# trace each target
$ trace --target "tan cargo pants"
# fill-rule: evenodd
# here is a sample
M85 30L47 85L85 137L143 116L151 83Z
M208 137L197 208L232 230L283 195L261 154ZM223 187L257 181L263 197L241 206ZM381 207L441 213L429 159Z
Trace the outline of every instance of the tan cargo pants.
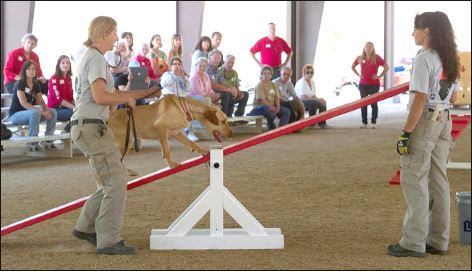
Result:
M425 252L426 243L440 250L447 250L450 230L450 197L449 184L446 172L446 166L452 145L451 132L452 124L447 111L442 112L437 120L431 120L433 113L427 109L423 113L416 127L410 136L409 145L410 154L401 157L401 185L407 206L407 210L404 217L403 226L403 237L400 241L400 245L407 249L419 252Z
M121 236L123 220L125 198L127 182L127 175L123 165L120 160L121 156L115 145L111 131L101 124L83 124L80 119L78 125L72 126L71 133L71 137L76 145L90 162L97 182L97 190L86 202L82 210L76 225L76 230L83 232L97 234L97 248L102 248L110 246L122 240Z

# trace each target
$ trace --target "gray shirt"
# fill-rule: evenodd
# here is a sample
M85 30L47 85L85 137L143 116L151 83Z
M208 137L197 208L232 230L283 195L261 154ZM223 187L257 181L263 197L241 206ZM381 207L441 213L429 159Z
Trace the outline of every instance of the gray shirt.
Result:
M114 85L114 81L111 73L107 66L107 63L103 55L97 50L93 48L86 49L86 51L80 62L78 80L78 86L76 96L76 109L71 119L74 120L81 118L100 119L107 122L109 115L109 105L101 105L97 104L92 95L91 84L96 80L101 78L105 80L107 92L111 92Z
M293 98L297 97L297 96L293 83L289 80L285 83L282 82L280 77L278 78L273 80L273 84L274 82L277 86L279 90L280 96L280 100L286 102L292 99L289 98L295 99Z
M410 95L410 101L409 106L411 105L414 94L413 92L420 92L428 95L425 107L433 109L438 105L445 109L448 106L450 97L454 91L457 91L458 87L458 83L449 83L444 80L441 80L442 68L442 64L439 55L435 50L429 49L425 50L421 49L417 54L414 61L409 87Z

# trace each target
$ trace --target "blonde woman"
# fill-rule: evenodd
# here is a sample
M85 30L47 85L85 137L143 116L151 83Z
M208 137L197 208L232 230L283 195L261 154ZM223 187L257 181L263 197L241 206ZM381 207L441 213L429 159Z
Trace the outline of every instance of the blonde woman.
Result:
M316 95L315 83L313 79L314 73L314 67L310 64L306 64L302 69L303 77L298 80L295 85L295 90L298 96L302 101L306 110L309 112L309 116L315 115L318 111L320 113L326 111L326 100ZM328 128L325 121L317 123L322 128Z
M107 125L110 106L125 103L131 107L135 107L137 99L143 98L158 91L157 87L149 89L130 92L112 92L114 82L111 72L108 68L104 53L113 49L114 43L118 40L117 33L117 22L112 18L100 15L91 21L88 31L88 39L83 43L87 48L80 63L79 70L79 81L76 100L76 110L71 119L71 137L77 146L88 159L93 169L98 188L85 203L72 234L77 238L95 245L97 254L120 255L132 255L136 253L134 247L125 245L121 236L127 181L127 174L121 162L120 153L115 145L112 134Z
M380 83L379 79L384 76L389 69L389 67L381 57L376 54L373 42L367 42L364 47L362 54L356 58L351 67L354 73L360 78L359 87L361 98L378 93L380 88ZM371 128L375 129L378 115L378 108L377 103L371 104L372 111ZM362 120L363 125L359 128L363 129L368 128L367 106L361 108ZM381 74L377 75L379 66L383 66L383 70ZM361 74L356 69L357 65L361 65Z

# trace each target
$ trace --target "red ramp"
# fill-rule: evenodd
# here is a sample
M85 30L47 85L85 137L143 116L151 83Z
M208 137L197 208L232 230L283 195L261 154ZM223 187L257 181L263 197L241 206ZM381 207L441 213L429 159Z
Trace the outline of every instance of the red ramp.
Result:
M270 140L317 123L346 113L385 99L395 96L408 90L408 82L398 86L341 106L329 110L322 113L261 134L224 148L224 156ZM81 207L90 196L87 196L55 208L8 225L1 228L1 237L15 231L55 217ZM128 190L132 189L193 167L209 161L209 155L192 159L183 162L180 166L173 169L165 168L158 171L136 179L129 182L127 186Z

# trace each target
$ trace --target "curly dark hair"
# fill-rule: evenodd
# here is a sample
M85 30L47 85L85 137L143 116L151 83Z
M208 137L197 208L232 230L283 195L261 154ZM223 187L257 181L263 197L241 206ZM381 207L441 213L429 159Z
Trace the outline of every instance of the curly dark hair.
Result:
M438 11L434 12L425 12L421 14L417 14L414 21L414 29L422 29L429 28L429 44L433 50L437 51L440 57L444 72L446 75L448 81L452 82L456 82L459 76L459 67L460 67L454 31L448 17L445 13Z

